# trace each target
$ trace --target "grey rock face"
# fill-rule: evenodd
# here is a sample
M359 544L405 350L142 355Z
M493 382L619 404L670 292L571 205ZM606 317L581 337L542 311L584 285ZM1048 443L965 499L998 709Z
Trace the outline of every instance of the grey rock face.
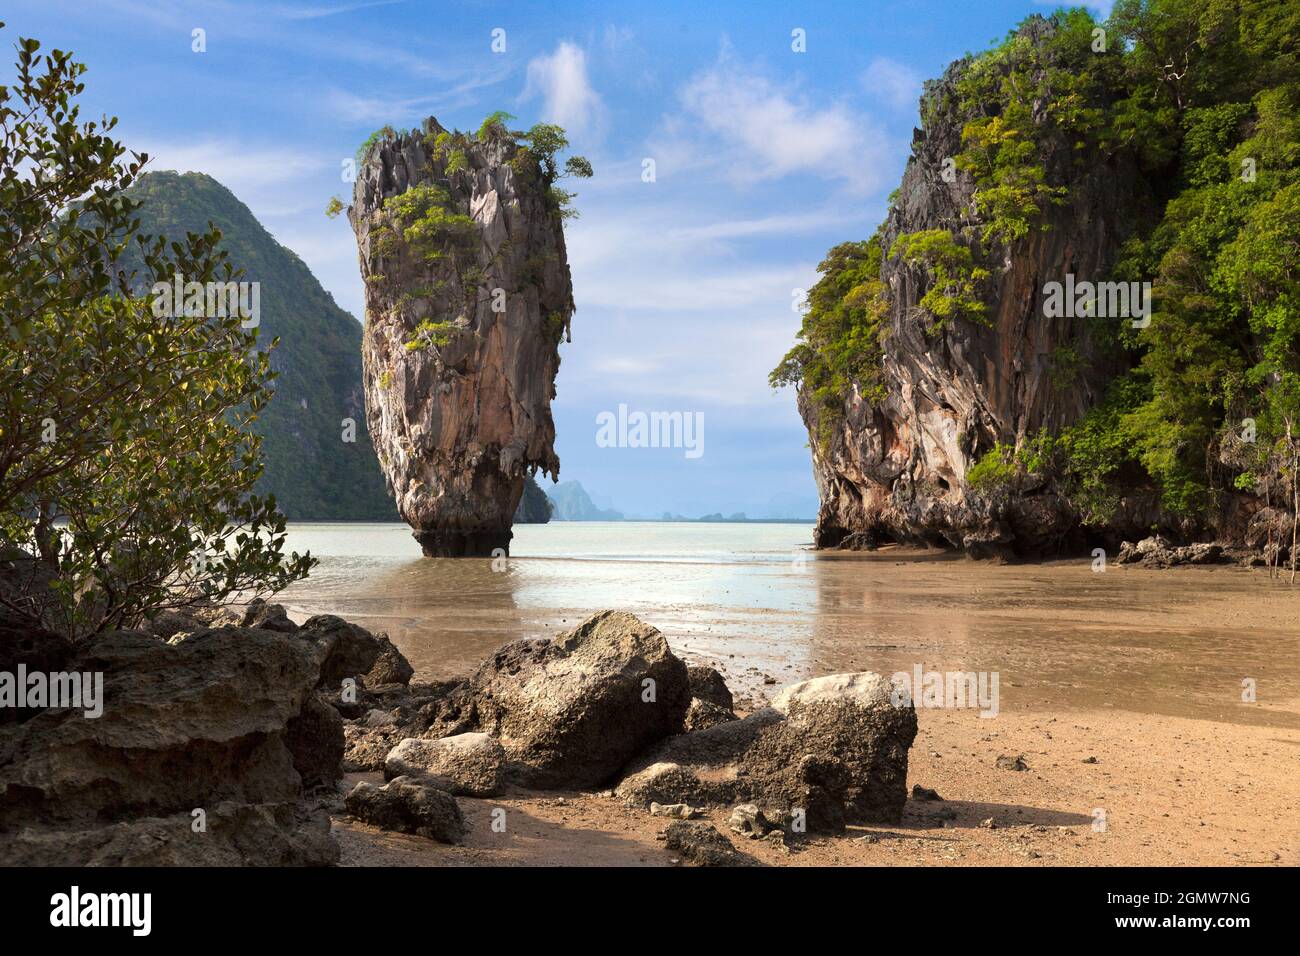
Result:
M489 797L499 792L505 781L506 753L498 741L484 733L466 733L434 740L414 738L406 738L386 756L385 775L390 779L411 774L424 774L444 778L452 784L450 792L475 797Z
M702 665L689 665L688 672L692 697L715 705L729 711L734 707L733 696L720 672L713 668Z
M1166 568L1187 564L1217 564L1223 557L1224 549L1221 545L1202 542L1184 546L1176 546L1157 535L1143 539L1135 544L1127 541L1122 544L1116 559L1117 564L1137 564L1152 568Z
M893 706L887 679L865 673L832 675L791 686L778 695L775 706L741 719L668 738L638 759L614 792L628 802L751 803L771 821L803 814L808 832L840 832L846 823L897 822L905 805L908 752L918 729L913 705Z
M348 216L355 232L366 293L364 380L368 428L398 508L429 556L487 555L509 545L511 524L529 471L559 475L550 405L559 364L558 345L569 326L574 308L561 219L548 200L537 161L505 137L469 138L439 147L435 141L445 130L431 117L422 128L372 145L359 171ZM447 214L472 218L471 228L430 251L395 222L389 200L424 186L441 189Z
M519 764L524 785L543 788L596 786L608 780L644 747L680 729L690 698L686 665L671 653L661 632L625 612L603 611L553 640L525 640L506 645L477 671L470 683L480 729L499 738L511 759Z
M735 714L730 710L713 703L697 698L693 698L683 721L683 726L686 731L702 730L723 723L737 719Z
M402 776L382 786L360 782L346 797L345 804L348 812L363 821L384 829L414 834L445 843L458 843L463 837L466 828L454 796L432 785L430 781L414 776Z
M980 289L991 322L988 327L960 318L940 329L919 303L932 282L924 266L887 257L880 276L891 292L883 371L887 394L874 406L855 388L847 394L826 446L820 446L818 404L803 390L797 403L813 440L813 465L821 502L815 539L820 547L835 547L853 535L853 548L894 541L957 547L977 556L1049 553L1080 542L1077 516L1054 487L1023 487L1011 495L973 489L966 480L971 467L998 442L1011 445L1042 430L1060 431L1099 403L1117 368L1085 317L1044 317L1043 284L1073 274L1078 282L1102 280L1148 202L1140 176L1125 160L1081 170L1072 164L1070 143L1053 145L1040 157L1050 182L1069 185L1067 204L1043 209L1047 230L1036 228L1010 246L975 251L977 261L993 273ZM962 59L925 87L922 128L917 130L898 194L882 230L886 250L904 233L935 229L958 232L976 224L973 178L961 170L951 183L944 180L945 161L961 153L963 123L955 84L970 62ZM1159 515L1154 497L1139 494L1121 504L1114 535L1148 528ZM1062 349L1073 355L1068 373L1057 366ZM1041 32L1048 24L1039 19L1025 29Z
M6 864L29 866L175 866L194 867L271 866L331 866L339 861L340 851L330 832L329 814L292 803L248 804L228 802L206 808L206 832L194 833L191 813L127 820L100 827L61 829L25 828L10 838L0 838Z
M314 697L322 652L296 635L239 627L197 631L175 645L143 632L116 632L100 638L66 663L68 669L103 674L103 714L90 720L79 710L46 710L14 727L0 729L0 856L9 862L106 863L331 863L338 857L326 820L302 801L304 784L333 782L342 750L342 722ZM196 808L207 813L207 832L192 830Z
M20 665L26 668L28 672L62 672L74 652L73 645L64 637L35 625L25 619L11 614L5 609L0 611L0 672L16 674ZM39 713L40 709L20 707L2 707L0 711L0 726L26 720Z
M320 688L327 693L336 694L345 678L359 679L367 687L408 682L414 671L386 635L375 635L364 628L332 615L315 615L307 620L296 632L300 638L306 638L316 645L323 655L320 672Z
M756 864L752 858L736 850L730 841L709 822L675 821L668 826L665 832L665 845L669 850L680 853L682 857L699 866L746 866Z

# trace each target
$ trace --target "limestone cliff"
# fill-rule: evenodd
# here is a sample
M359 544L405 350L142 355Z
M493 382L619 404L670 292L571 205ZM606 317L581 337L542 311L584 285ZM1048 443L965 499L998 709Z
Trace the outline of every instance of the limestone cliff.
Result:
M1293 252L1300 238L1300 89L1293 83L1300 65L1284 0L1213 6L1121 3L1103 23L1081 7L1030 17L990 50L957 62L924 90L911 156L885 222L869 240L840 243L822 261L797 342L772 374L773 385L796 384L822 498L816 539L823 546L869 547L881 538L949 545L977 554L1049 555L1118 544L1156 532L1178 543L1213 541L1275 565L1290 555L1300 524L1300 342L1292 318L1300 274Z
M366 323L363 342L364 384L369 431L400 513L428 556L486 554L509 545L511 524L528 472L559 473L550 403L559 364L558 344L568 329L574 307L559 206L539 158L499 124L486 124L476 137L447 132L431 117L420 130L387 135L366 148L348 214L357 240L366 293Z
M1074 422L1097 403L1118 369L1112 351L1097 345L1095 324L1084 317L1044 318L1041 294L1043 283L1072 274L1080 280L1103 278L1148 203L1141 178L1123 156L1080 168L1068 142L1046 142L1038 152L1049 181L1070 184L1063 205L1045 203L1042 220L1015 242L981 242L975 178L951 160L965 150L958 81L972 63L967 59L954 63L940 80L927 83L922 103L923 127L915 131L911 157L880 234L883 344L877 395L855 382L830 410L805 386L798 393L799 410L812 435L813 461L821 502L815 538L820 547L835 546L857 532L854 544L888 540L955 546L979 554L1008 551L1044 553L1060 548L1077 530L1077 516L1050 481L1024 480L1013 495L976 489L966 480L974 464L999 444L1014 447L1041 430L1053 431ZM898 238L937 229L952 235L988 273L975 273L970 287L983 310L981 319L941 318L920 302L937 283L933 265L898 253ZM1139 496L1123 503L1141 528L1150 502ZM1051 30L1046 21L1034 20L1027 31ZM1061 354L1068 351L1070 369L1061 369Z

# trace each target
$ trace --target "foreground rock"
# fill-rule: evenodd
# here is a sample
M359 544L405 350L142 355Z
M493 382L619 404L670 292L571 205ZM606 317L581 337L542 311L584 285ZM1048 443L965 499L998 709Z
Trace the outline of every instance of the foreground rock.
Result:
M416 737L437 738L474 730L474 710L467 679L426 683L380 685L372 689L359 689L356 702L336 705L346 718L343 768L345 772L379 772L384 770L388 753L405 739Z
M434 740L406 738L386 756L384 773L388 779L417 774L443 778L450 783L450 792L473 797L488 797L499 793L505 781L506 753L498 740L483 733L467 733Z
M348 216L355 233L366 294L363 370L368 427L398 509L428 556L489 555L510 545L512 520L530 470L559 475L550 405L559 363L558 346L569 325L574 306L561 219L537 159L500 126L490 125L476 137L449 133L430 116L421 129L386 137L369 148L357 176Z
M605 783L643 748L679 730L691 696L685 664L672 654L660 631L625 612L604 611L552 640L525 640L506 645L477 671L469 683L479 729L499 738L509 757L517 764L522 784L538 788L587 787Z
M331 692L339 690L344 679L358 680L366 687L409 683L414 670L385 634L375 635L364 628L332 615L317 615L308 619L299 630L299 636L309 639L320 648L322 655L319 684L322 689Z
M1223 559L1224 549L1221 545L1210 543L1196 543L1185 546L1175 546L1161 536L1152 536L1135 543L1125 541L1121 546L1116 559L1117 564L1138 564L1145 567L1164 568L1187 565L1215 564Z
M0 857L12 864L164 863L173 865L242 864L320 865L336 862L339 850L330 835L328 817L304 799L304 785L329 783L337 778L342 731L338 719L314 702L321 662L318 647L294 634L239 627L199 630L174 645L144 632L122 631L105 635L64 663L68 670L103 674L103 714L89 719L79 710L44 710L17 726L0 729Z
M339 852L330 831L328 814L290 803L252 804L225 802L204 808L206 832L196 833L193 829L196 820L190 812L159 817L147 816L99 826L58 829L26 827L9 836L0 836L0 849L7 865L40 866L152 866L213 867L329 865L338 862Z
M713 668L701 665L690 665L687 670L692 698L684 719L684 729L688 731L701 730L736 719L733 697L721 674Z
M686 664L672 654L661 633L624 612L604 611L554 638L517 641L503 647L466 680L404 686L388 685L361 692L355 705L343 708L347 721L345 771L385 771L388 776L417 771L456 778L441 761L449 752L428 742L469 733L478 754L486 737L496 740L504 754L501 775L492 770L476 782L462 781L469 788L495 787L508 778L514 784L541 789L593 787L607 782L647 746L681 731L691 694ZM391 766L388 757L400 747ZM499 762L494 752L487 764Z
M768 820L789 820L794 832L840 832L847 823L898 822L906 802L907 755L918 728L912 705L894 706L888 680L866 672L821 678L788 687L776 698L775 706L736 721L672 737L640 758L614 791L627 802L644 805L649 802L723 805L743 801Z
M463 837L465 830L463 818L453 796L433 785L432 781L415 776L401 776L380 787L363 781L347 795L345 803L348 812L362 821L384 829L415 834L444 843L458 843Z
M677 821L668 826L665 832L665 845L669 850L679 853L682 857L699 866L743 866L754 865L756 861L735 849L729 840L711 824L705 822Z

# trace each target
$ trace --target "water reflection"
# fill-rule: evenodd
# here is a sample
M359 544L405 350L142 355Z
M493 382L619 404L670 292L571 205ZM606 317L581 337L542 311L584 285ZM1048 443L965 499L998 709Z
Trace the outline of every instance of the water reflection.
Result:
M424 678L465 674L503 643L522 637L549 636L601 608L627 609L659 627L679 654L720 664L738 690L771 690L763 675L782 682L843 670L909 671L918 663L928 670L998 671L1003 708L1113 707L1300 727L1300 592L1236 568L1092 572L1088 561L1001 567L949 555L812 553L808 525L696 525L629 523L520 526L508 563L482 559L424 559L403 525L298 525L290 529L290 545L321 557L321 567L280 597L299 621L311 613L335 613L391 635ZM1260 705L1247 707L1239 698L1242 678L1258 680Z

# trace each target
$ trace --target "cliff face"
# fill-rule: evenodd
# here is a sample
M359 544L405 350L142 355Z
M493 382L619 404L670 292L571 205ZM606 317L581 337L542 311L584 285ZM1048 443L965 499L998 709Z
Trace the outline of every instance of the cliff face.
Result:
M367 420L379 459L400 512L429 556L486 554L509 545L511 522L530 470L559 475L550 407L559 360L557 348L573 313L572 291L560 215L550 200L536 160L507 134L472 137L449 134L431 117L420 132L393 135L369 147L358 172L349 219L356 235L366 295L363 365Z
M544 491L531 475L526 477L520 501L514 516L514 523L521 524L549 523L555 509Z
M280 245L235 195L207 174L159 171L143 175L128 194L143 203L138 213L143 232L181 241L188 232L203 233L211 222L222 230L221 245L248 280L260 282L261 321L258 340L264 345L277 337L280 343L271 354L275 394L254 425L263 438L264 473L256 488L260 494L274 494L281 511L292 520L394 520L394 511L366 431L362 395L361 328L353 317L338 306L294 252Z
M880 237L885 253L880 272L888 303L883 353L883 396L870 400L856 384L828 423L820 420L828 412L802 387L797 404L813 439L813 464L821 501L815 538L820 547L838 546L850 533L863 533L856 541L891 540L961 547L974 554L1054 551L1076 534L1077 516L1050 481L1025 481L1015 495L975 490L966 479L974 464L998 444L1017 446L1029 435L1071 424L1098 403L1117 370L1113 351L1097 345L1095 319L1043 316L1043 284L1073 274L1078 281L1102 279L1149 202L1137 170L1122 158L1080 168L1068 142L1048 143L1038 155L1050 181L1069 184L1064 205L1045 204L1041 225L1010 244L980 244L973 177L950 161L964 150L957 83L971 61L954 62L942 79L927 84L923 104L924 128L915 131L911 157ZM927 266L890 253L900 235L944 229L973 251L990 275L974 284L986 310L984 323L954 318L942 323L919 302L935 282ZM1138 495L1123 501L1117 526L1150 527L1151 499ZM1061 355L1070 355L1069 369L1062 368Z

